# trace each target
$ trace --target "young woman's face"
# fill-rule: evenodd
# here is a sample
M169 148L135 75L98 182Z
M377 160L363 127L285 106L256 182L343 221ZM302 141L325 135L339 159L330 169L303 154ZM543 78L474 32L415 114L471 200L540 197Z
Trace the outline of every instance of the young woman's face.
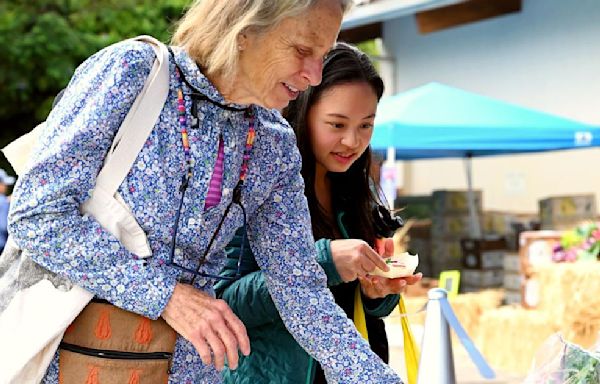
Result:
M309 109L307 121L311 147L316 160L316 166L330 172L346 172L350 167L368 147L373 131L373 127L377 104L377 95L371 86L364 82L337 85L324 92L316 103Z
M321 0L303 14L285 19L271 30L261 34L248 33L241 38L240 46L242 50L238 68L239 76L237 85L245 92L247 101L269 108L281 109L285 107L310 85L318 85L321 80L323 58L335 43L342 18L342 11L339 1Z

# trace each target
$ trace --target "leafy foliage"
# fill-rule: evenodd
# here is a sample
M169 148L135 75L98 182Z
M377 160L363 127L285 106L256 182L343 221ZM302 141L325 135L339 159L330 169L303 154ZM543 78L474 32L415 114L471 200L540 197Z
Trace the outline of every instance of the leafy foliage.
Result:
M167 42L175 23L191 0L2 0L0 4L0 51L2 55L0 62L0 124L3 128L0 132L0 148L31 129L38 123L44 120L49 112L55 95L66 86L76 67L89 56L104 47L120 40L142 34L148 34ZM376 44L371 41L360 44L360 48L372 55L378 55ZM4 157L0 155L0 167L10 171L10 167Z
M0 123L3 128L0 134L0 148L32 128L47 116L55 95L66 86L76 67L89 56L104 47L120 40L142 34L149 34L163 41L168 41L173 23L180 17L189 0L18 0L0 1L0 51L2 55L0 62ZM11 169L3 157L0 161L0 168Z

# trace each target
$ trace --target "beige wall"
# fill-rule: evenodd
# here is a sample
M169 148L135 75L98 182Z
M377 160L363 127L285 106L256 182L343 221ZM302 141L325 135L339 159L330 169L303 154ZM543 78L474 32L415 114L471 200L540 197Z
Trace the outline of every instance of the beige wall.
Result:
M388 55L393 57L395 64L394 79L388 74L387 87L401 91L430 82L436 81L502 100L592 124L600 124L600 5L599 1L524 0L522 12L425 35L419 34L413 17L403 17L384 24L384 45ZM600 148L533 155L517 155L473 160L473 187L483 189L484 209L537 212L537 200L551 195L572 194L593 192L600 196ZM461 160L407 162L402 172L405 191L410 194L426 194L436 189L466 188L464 164Z
M600 149L587 149L534 155L517 155L474 159L472 166L474 188L483 190L483 202L485 210L497 210L524 213L532 213L538 211L537 200L550 196L589 193L595 193L598 199L600 188ZM428 194L435 189L466 189L466 175L464 161L453 159L448 160L429 160L405 162L403 170L405 189L409 194Z

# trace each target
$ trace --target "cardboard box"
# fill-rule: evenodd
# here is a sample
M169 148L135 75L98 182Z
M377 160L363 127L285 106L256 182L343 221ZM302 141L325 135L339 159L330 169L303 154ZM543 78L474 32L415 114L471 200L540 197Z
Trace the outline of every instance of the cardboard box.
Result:
M503 262L503 269L507 272L521 273L520 258L519 253L511 252L506 252L504 253Z
M519 291L520 290L523 283L524 277L524 276L519 273L513 273L504 271L503 282L503 288L507 290L515 291Z
M460 240L448 240L444 239L432 238L431 242L432 256L432 261L438 260L439 261L447 261L456 262L456 266L460 268L460 264L462 253Z
M431 218L431 236L436 238L453 239L458 239L471 236L471 221L470 216L463 214L452 214L454 215L447 214L445 215L436 215Z
M480 239L464 238L460 240L462 257L461 257L463 268L487 269L502 268L503 266L503 257L506 246L506 242L504 238L488 238Z
M461 272L461 282L464 286L473 287L488 288L497 287L501 287L503 283L503 270L499 269L485 270L463 269Z
M593 219L596 215L596 199L594 194L585 194L583 195L561 196L550 197L545 199L539 200L540 219L542 223L547 222L554 222L558 219L585 218Z
M478 253L463 253L461 260L463 268L486 270L487 269L502 269L503 265L504 251L502 250L497 250L495 251L486 251Z
M512 213L495 211L487 211L483 213L483 221L481 226L484 234L493 234L505 236L513 232L512 224L518 221L518 219L516 215Z
M468 191L462 190L437 190L432 192L433 214L435 215L458 214L469 214L468 195ZM478 190L472 191L475 205L476 212L481 215L482 209L482 192Z
M401 209L400 214L403 219L426 219L432 216L432 199L431 195L398 195L394 202L394 207L400 209Z
M567 218L565 217L555 218L540 222L541 228L543 230L569 230L573 229L584 223L594 219L587 216L580 216L578 217L573 217Z

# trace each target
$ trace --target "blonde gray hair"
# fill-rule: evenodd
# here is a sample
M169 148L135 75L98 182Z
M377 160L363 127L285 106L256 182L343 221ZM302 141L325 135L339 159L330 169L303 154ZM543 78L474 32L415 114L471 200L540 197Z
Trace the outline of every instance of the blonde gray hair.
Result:
M301 14L322 0L196 0L180 21L172 39L172 45L182 46L197 63L202 66L204 73L210 75L216 74L227 76L234 74L237 66L239 52L238 47L238 37L242 32L262 33L273 27L286 18ZM353 0L338 0L344 13L348 11L352 4Z

